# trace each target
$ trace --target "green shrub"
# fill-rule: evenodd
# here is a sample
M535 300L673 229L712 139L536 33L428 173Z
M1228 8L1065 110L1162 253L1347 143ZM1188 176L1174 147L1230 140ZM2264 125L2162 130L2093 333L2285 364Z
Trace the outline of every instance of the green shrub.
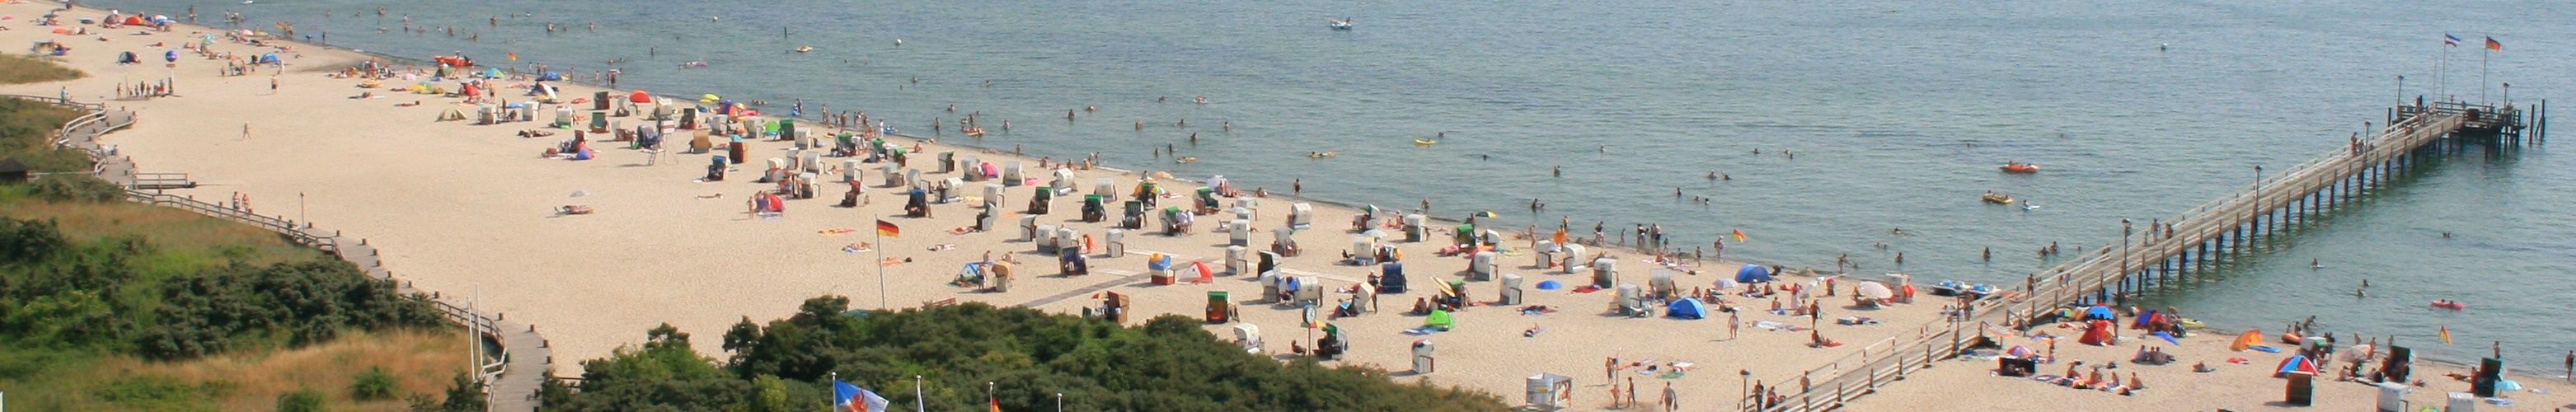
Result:
M484 396L481 383L469 374L464 372L459 372L454 377L451 388L447 391L445 402L441 405L444 410L461 412L470 411L482 411L487 409L487 401Z
M324 411L326 400L322 393L308 388L304 388L284 393L278 396L276 410L280 412L317 412Z
M381 366L373 366L357 375L352 386L352 398L361 401L367 401L393 399L397 390L395 380L386 369Z
M122 200L126 193L121 186L88 174L50 174L37 178L33 183L33 192L37 197L55 201L100 203Z
M896 404L922 403L938 410L980 410L986 408L985 383L998 382L995 398L1005 410L1040 410L1052 405L1055 393L1084 400L1087 408L1111 410L1369 410L1452 411L1508 409L1499 398L1482 392L1391 382L1384 371L1347 366L1327 367L1308 360L1286 363L1243 351L1203 331L1197 319L1163 315L1135 329L1096 319L972 303L939 308L849 313L847 298L823 297L809 300L793 315L761 325L740 322L724 333L722 347L732 354L726 361L706 358L689 349L686 335L666 325L649 331L644 345L617 350L611 357L583 361L582 386L577 392L546 393L546 406L563 410L762 410L780 397L805 400L828 392L831 376L877 390ZM927 387L974 389L928 391L919 395L900 389L913 381L919 375Z

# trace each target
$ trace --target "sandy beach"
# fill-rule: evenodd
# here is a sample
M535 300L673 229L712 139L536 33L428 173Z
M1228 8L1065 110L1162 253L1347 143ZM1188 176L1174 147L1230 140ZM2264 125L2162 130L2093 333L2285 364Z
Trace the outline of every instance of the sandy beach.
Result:
M159 56L214 31L184 24L169 32L91 27L88 35L55 34L34 23L50 4L0 4L0 15L16 16L0 39L23 44L54 40L74 48L62 61L90 75L74 82L0 87L0 93L68 97L137 111L137 125L104 138L148 172L186 172L202 186L170 192L215 201L244 195L255 212L327 224L376 246L397 279L443 295L470 297L481 309L538 326L557 352L554 376L579 376L577 363L644 340L644 330L666 322L695 335L699 352L723 358L716 335L745 318L759 323L791 314L808 297L843 294L858 308L905 308L940 302L981 302L1076 314L1099 308L1102 291L1131 297L1130 325L1163 313L1202 318L1211 292L1226 292L1240 319L1204 328L1229 340L1238 324L1258 325L1266 342L1261 351L1285 359L1320 331L1307 328L1301 307L1269 303L1255 275L1225 269L1228 212L1199 216L1189 233L1168 237L1151 228L1126 231L1124 256L1110 257L1105 243L1088 250L1090 275L1057 276L1056 255L1039 253L1018 227L1030 198L1053 178L1035 159L971 146L1044 145L1042 137L1000 136L976 139L950 132L940 143L893 136L888 143L917 150L907 166L932 183L960 174L935 172L939 153L1022 167L1037 186L1006 186L992 231L952 233L973 224L987 180L964 184L958 201L931 204L932 217L904 218L905 188L885 185L876 163L862 164L863 206L835 207L849 187L828 171L815 198L787 200L784 214L767 217L746 213L749 199L777 185L754 182L769 158L784 157L791 141L755 139L724 181L700 181L713 154L682 154L687 135L675 134L660 158L622 142L592 141L597 157L578 161L540 157L574 132L547 126L556 106L537 111L536 121L487 125L438 119L451 109L475 116L464 98L391 89L429 81L427 76L385 80L376 88L332 75L375 56L290 43L291 51L217 39L213 52L247 56L278 51L286 65L253 65L250 75L220 76L223 63L184 50L171 68ZM1929 296L1883 308L1856 307L1850 295L1858 281L1889 279L1877 273L1849 274L1817 301L1824 310L1818 333L1842 345L1811 349L1808 316L1765 313L1773 300L1731 295L1725 301L1748 309L1690 321L1663 316L1631 317L1613 310L1614 290L1576 292L1592 275L1542 267L1523 227L1502 228L1495 270L1527 279L1524 302L1503 306L1497 281L1468 281L1454 330L1416 335L1428 317L1403 313L1447 281L1470 273L1471 255L1442 256L1455 221L1432 220L1426 241L1406 242L1392 210L1370 221L1401 254L1412 291L1380 295L1376 312L1325 320L1349 336L1351 350L1340 363L1386 368L1400 381L1420 380L1486 391L1518 405L1528 376L1546 372L1575 378L1575 409L1608 409L1612 382L1643 389L1638 409L1653 407L1663 382L1674 386L1684 409L1730 408L1748 381L1795 386L1798 376L1943 327L1945 298ZM2126 396L1993 376L1994 360L1977 356L1941 362L1850 406L1849 410L2287 410L2270 368L2288 354L2227 350L2234 333L2204 331L2171 346L2124 329L2122 345L2099 347L2061 342L2056 358L2090 364L2118 361L2122 379L2134 372L2150 389ZM1378 266L1345 264L1362 210L1314 200L1311 227L1292 235L1304 253L1279 260L1279 273L1322 281L1321 313L1380 270ZM1082 222L1080 210L1096 179L1110 179L1118 200L1164 164L1111 164L1073 172L1073 189L1055 197L1036 224L1065 227L1104 243L1121 206L1112 201L1108 222ZM1618 267L1618 282L1643 285L1663 271L1684 294L1732 278L1745 261L1660 263L1634 248L1608 247ZM2576 387L2557 377L2556 360L2515 360L2515 378L2531 391L2510 393L2514 411L2576 406ZM1265 251L1300 200L1273 186L1266 198L1247 196L1220 200L1220 210L1253 200L1249 251ZM1019 261L1008 292L952 285L961 268L988 257ZM2372 386L2320 380L2313 410L2365 410L2378 395ZM2463 368L2419 363L2422 386L2406 397L2420 408L2468 385L2440 376ZM1155 179L1170 194L1157 206L1187 206L1208 175ZM119 86L168 80L177 85L175 97L120 98ZM1147 259L1157 253L1174 257L1181 282L1151 283ZM2155 342L2179 361L2151 367L2128 362L2142 342ZM1432 373L1410 374L1417 340L1437 346ZM568 100L606 90L620 100L630 91L548 81ZM494 80L500 98L519 103L530 79ZM2046 341L2005 335L2001 346L2045 347ZM1776 284L1823 285L1817 277L1789 274ZM435 69L410 62L386 62L413 76ZM1431 217L1457 220L1470 212L1434 206ZM1212 283L1194 283L1200 261L1215 269ZM878 220L898 225L900 236L877 238ZM117 52L143 55L144 64L115 64ZM641 116L611 118L626 130L647 123ZM2042 374L2061 374L2064 362L2039 365ZM105 11L80 9L65 18L100 17ZM1843 317L1869 317L1870 324L1835 325ZM659 95L697 96L692 90L652 90ZM2072 331L2043 325L2038 331L2069 337ZM559 213L567 205L588 207L590 214ZM1635 367L1603 370L1609 358ZM826 169L856 158L825 158ZM453 79L427 83L454 91ZM2197 361L2218 370L2192 372ZM1308 177L1307 186L1337 183ZM1421 205L1383 205L1407 212ZM1542 291L1543 280L1566 286Z
M707 337L744 318L760 322L790 314L802 299L828 294L849 295L860 308L907 307L953 299L1076 313L1098 304L1090 289L1132 295L1131 325L1157 314L1203 315L1209 291L1230 292L1242 319L1264 330L1267 353L1284 354L1306 335L1298 308L1260 303L1261 286L1248 274L1219 274L1209 284L1156 285L1148 282L1146 257L1159 252L1225 269L1220 216L1201 216L1191 233L1176 237L1131 230L1124 258L1093 250L1090 276L1055 277L1054 256L1038 254L1015 226L1035 188L1009 187L1002 203L1010 213L990 232L951 234L979 212L972 201L931 205L934 218L903 218L901 189L882 186L874 164L865 165L865 206L834 208L847 186L827 182L816 198L787 201L784 215L766 219L745 213L749 196L775 186L750 181L792 142L756 140L725 182L699 182L710 155L669 153L657 161L623 143L593 142L598 158L576 162L538 156L573 133L526 139L516 133L543 128L549 109L532 121L486 125L436 119L450 108L473 112L459 98L358 87L361 81L328 75L371 58L363 54L303 46L281 53L285 67L258 66L247 76L218 76L222 63L183 52L174 69L160 64L159 53L207 33L188 25L169 32L91 28L93 36L57 35L22 22L0 38L24 44L55 39L75 48L63 61L91 74L73 83L13 86L0 92L49 96L58 93L138 111L140 123L105 139L149 172L188 172L202 187L172 191L211 200L246 195L255 211L334 225L379 247L396 278L442 294L472 296L482 309L538 325L558 352L556 376L576 376L578 361L641 341L644 330L665 322ZM1649 391L1671 381L1689 409L1733 404L1741 370L1774 382L1894 338L1913 336L1938 319L1939 298L1882 309L1850 308L1850 281L1823 301L1823 335L1845 345L1809 349L1809 333L1756 329L1760 321L1805 326L1808 317L1759 313L1769 301L1740 297L1742 337L1730 340L1725 312L1706 319L1632 318L1609 311L1614 291L1571 292L1591 276L1539 269L1525 237L1503 240L1498 272L1525 276L1531 288L1521 306L1499 307L1496 282L1466 282L1467 296L1480 304L1456 312L1457 329L1423 336L1401 334L1426 318L1401 314L1440 281L1459 278L1471 261L1439 254L1454 223L1432 222L1427 242L1388 242L1402 252L1413 291L1381 296L1379 312L1332 320L1353 341L1346 362L1408 371L1416 339L1436 343L1437 370L1423 378L1493 392L1517 404L1526 375L1552 372L1576 378L1575 406L1608 407L1603 360L1692 364L1684 374L1645 375L1642 367L1615 372ZM1313 227L1293 235L1305 253L1279 262L1284 274L1319 277L1330 291L1346 288L1377 272L1377 267L1339 264L1353 237L1355 209L1314 202ZM1080 203L1095 178L1112 178L1120 192L1133 190L1140 174L1103 169L1076 172L1074 193L1056 198L1039 224L1066 226L1100 239L1112 222L1080 223ZM1009 292L983 292L950 284L962 267L989 252L1023 262ZM895 137L890 142L1004 164L1022 162L1042 186L1048 178L1031 158ZM1262 250L1298 199L1259 199L1250 248ZM1647 254L1613 247L1621 283L1644 284L1655 264ZM1741 262L1705 262L1696 275L1676 272L1675 283L1685 292L1732 276ZM117 84L156 81L175 75L177 97L118 100ZM899 224L903 233L872 246L894 263L878 278L878 251L848 252L853 244L875 241L873 220ZM219 40L213 50L251 56L276 50ZM10 4L0 12L32 21L46 5ZM521 102L526 80L502 80L502 97ZM924 155L910 164L928 180L946 179ZM116 65L112 56L127 50L147 57L146 64ZM566 97L589 97L596 87L558 83ZM1874 317L1875 324L1837 327L1831 320L1849 316ZM1194 193L1197 184L1160 180L1171 194ZM716 339L699 339L700 351L721 357ZM565 205L588 206L594 214L559 215ZM1210 324L1210 332L1231 339L1233 324ZM1528 316L1516 308L1535 305L1557 310ZM963 194L978 197L985 182L969 182ZM1559 281L1568 289L1538 290L1540 281ZM1433 207L1434 216L1456 218L1465 213ZM1189 202L1184 196L1161 199L1165 207ZM613 119L631 129L640 117ZM1149 171L1156 165L1105 165ZM1326 305L1347 295L1327 292Z

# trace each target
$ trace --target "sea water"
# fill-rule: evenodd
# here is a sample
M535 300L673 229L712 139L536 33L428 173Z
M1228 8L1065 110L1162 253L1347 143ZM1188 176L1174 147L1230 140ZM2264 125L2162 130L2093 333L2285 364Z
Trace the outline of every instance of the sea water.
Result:
M1252 2L776 1L509 0L456 3L308 0L240 4L181 0L104 0L94 4L177 16L194 4L207 25L236 10L252 29L283 22L332 45L413 58L461 52L483 62L586 74L619 67L622 86L671 95L767 100L766 112L863 109L907 133L1067 160L1098 152L1112 166L1203 178L1214 174L1280 193L1302 178L1306 197L1409 209L1427 199L1441 217L1496 210L1503 228L1550 227L1567 215L1582 238L1595 223L1619 229L1660 223L1685 250L1741 229L1750 239L1726 245L1726 257L1825 268L1846 253L1867 273L1908 272L1919 278L2011 283L2052 264L2035 252L2054 241L2071 256L2120 241L2120 221L2162 219L2250 184L2261 165L2276 171L2339 147L2392 104L2438 93L2484 101L2540 100L2568 89L2570 3L2479 1L2431 6L2370 1L2258 2L1675 1L1498 3L1305 1ZM2389 335L2440 358L2482 356L2489 340L2506 341L2508 357L2547 363L2576 343L2576 323L2559 317L2575 298L2574 158L2542 148L2497 153L2475 148L2431 163L2395 185L2203 274L2189 289L2150 298L2219 327L2279 329L2281 323L2316 314L2321 329ZM1983 191L2006 192L2040 208L1981 205ZM956 120L976 113L990 134L977 140L957 133ZM2004 161L2039 163L2038 175L1999 174ZM2465 300L2467 311L2432 310L2431 299ZM2457 348L2431 343L2441 326L2463 341ZM2506 43L2504 52L2480 53L2485 35ZM1328 30L1327 19L1352 18L1357 30ZM2445 32L2469 40L2462 48L2441 47Z

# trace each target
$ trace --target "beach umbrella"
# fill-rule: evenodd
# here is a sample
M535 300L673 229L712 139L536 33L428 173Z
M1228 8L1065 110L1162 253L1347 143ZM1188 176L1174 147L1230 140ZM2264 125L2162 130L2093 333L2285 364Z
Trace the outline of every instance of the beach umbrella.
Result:
M637 89L630 94L629 101L633 103L643 104L653 102L653 99L645 90Z
M1718 289L1732 289L1741 285L1740 283L1732 279L1720 278L1714 282L1714 286Z
M2166 332L2156 332L2150 335L2164 340L2170 343L2179 345L2180 343L2177 338Z
M179 58L179 54L174 50L166 50L164 55L165 61L175 63Z
M2034 355L2034 351L2024 346L2013 346L2005 351L2006 355L2020 358L2029 357Z
M1855 288L1854 293L1864 298L1873 299L1887 299L1893 297L1893 292L1889 287L1882 283L1873 281L1866 281L1861 283Z
M1499 216L1496 212L1490 211L1481 211L1471 215L1472 217L1487 218L1498 218Z
M2498 380L2495 385L2495 389L2499 391L2511 391L2522 390L2523 386L2517 382L2512 380Z
M1547 280L1538 283L1536 287L1541 290L1557 290L1562 288L1562 283L1555 280Z
M1385 231L1378 229L1370 229L1363 232L1359 235L1372 238L1381 239L1387 238L1389 235Z
M1365 214L1373 216L1380 212L1380 208L1372 204L1368 204L1363 207L1362 210Z
M2112 309L2107 306L2098 306L2098 305L2087 309L2085 313L2085 318L2090 319L2116 319L2116 314Z

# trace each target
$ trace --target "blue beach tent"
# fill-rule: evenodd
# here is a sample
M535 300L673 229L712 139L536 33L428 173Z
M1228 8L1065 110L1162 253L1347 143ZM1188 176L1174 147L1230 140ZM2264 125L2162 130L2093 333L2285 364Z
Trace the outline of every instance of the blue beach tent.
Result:
M1704 318L1706 314L1706 308L1701 301L1694 299L1677 299L1668 304L1667 316L1678 319L1695 320Z
M1740 283L1757 283L1772 281L1772 275L1768 269L1762 266L1754 264L1746 264L1739 272L1736 276L1735 280Z

